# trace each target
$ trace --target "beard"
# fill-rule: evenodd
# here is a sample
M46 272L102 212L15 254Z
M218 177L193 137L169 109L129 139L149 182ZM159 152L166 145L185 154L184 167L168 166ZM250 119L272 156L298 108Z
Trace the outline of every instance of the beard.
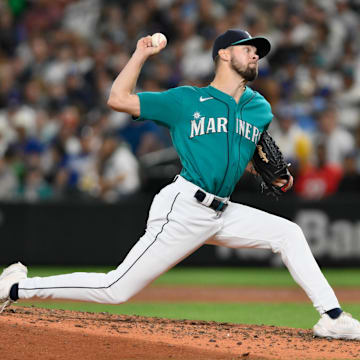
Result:
M248 67L243 66L241 67L238 63L233 60L235 59L231 59L231 66L233 70L237 73L246 81L252 81L256 79L258 75L258 68L257 66L250 68L252 67L246 66Z

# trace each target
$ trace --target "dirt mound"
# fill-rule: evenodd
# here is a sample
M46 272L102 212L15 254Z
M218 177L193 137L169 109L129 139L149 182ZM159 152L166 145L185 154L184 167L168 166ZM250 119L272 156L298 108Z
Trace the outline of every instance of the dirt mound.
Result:
M360 342L320 339L313 338L312 331L268 326L256 326L184 320L183 321L133 316L123 316L104 313L88 313L21 307L12 307L0 315L0 352L2 360L25 359L31 360L56 359L80 359L84 360L103 359L183 359L321 359L360 359Z

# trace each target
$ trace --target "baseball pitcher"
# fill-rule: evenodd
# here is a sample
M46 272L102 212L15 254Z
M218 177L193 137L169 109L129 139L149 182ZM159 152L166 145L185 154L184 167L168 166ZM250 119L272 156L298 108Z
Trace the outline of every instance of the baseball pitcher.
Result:
M181 173L155 196L149 213L146 231L119 266L108 273L78 273L47 277L27 278L27 268L19 262L5 269L0 277L0 300L2 309L13 301L37 297L45 299L66 299L114 304L119 304L126 301L163 273L205 244L219 245L234 248L250 248L267 249L279 253L294 279L304 290L322 317L313 329L316 336L360 340L360 323L342 310L334 293L317 264L300 227L296 224L283 218L243 205L231 202L229 198L236 184L255 156L270 165L273 154L281 159L277 149L266 131L273 117L270 105L262 95L248 87L247 83L255 79L258 73L258 61L270 52L270 42L264 37L251 37L248 32L240 30L228 30L215 39L212 55L215 63L215 78L207 87L182 86L162 92L146 92L135 94L134 89L142 66L148 58L160 52L166 45L166 40L154 43L151 36L141 38L133 55L113 83L108 103L112 109L132 115L135 121L150 119L168 128L183 166ZM281 193L291 188L293 179L284 165L267 185ZM255 165L255 170L261 174L261 167ZM267 154L267 148L273 149Z

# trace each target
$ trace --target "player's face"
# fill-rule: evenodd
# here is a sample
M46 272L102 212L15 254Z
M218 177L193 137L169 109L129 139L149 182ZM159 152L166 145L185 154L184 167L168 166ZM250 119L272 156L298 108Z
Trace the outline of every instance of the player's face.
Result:
M253 46L249 45L239 45L237 46L233 46L230 48L231 54L231 65L232 69L240 75L247 81L251 81L255 80L258 74L258 63L259 57L256 53L257 49Z

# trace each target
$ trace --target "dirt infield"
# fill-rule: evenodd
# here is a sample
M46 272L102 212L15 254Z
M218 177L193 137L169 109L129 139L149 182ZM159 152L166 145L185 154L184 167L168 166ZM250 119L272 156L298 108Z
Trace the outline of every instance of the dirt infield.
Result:
M360 359L360 342L319 339L314 339L310 330L302 330L264 326L237 325L226 323L191 321L182 321L119 315L83 313L66 311L16 307L6 310L0 317L0 353L3 360L25 359L32 360L44 360L54 359L58 360L139 359L157 360L170 359L252 359Z
M347 341L320 339L313 338L311 330L307 330L269 326L240 325L236 324L183 320L185 321L118 315L112 315L105 313L85 313L57 310L50 310L18 306L7 309L0 317L0 360L26 359L33 360L59 360L138 359L157 360L170 359L174 360L193 359L205 360L220 359L249 359L253 360L266 359L360 359L360 341ZM257 289L242 289L224 288L220 291L216 288L192 288L150 287L131 301L175 300L180 301L240 301L303 301L307 299L300 289ZM359 301L359 290L342 290L337 292L342 301Z

